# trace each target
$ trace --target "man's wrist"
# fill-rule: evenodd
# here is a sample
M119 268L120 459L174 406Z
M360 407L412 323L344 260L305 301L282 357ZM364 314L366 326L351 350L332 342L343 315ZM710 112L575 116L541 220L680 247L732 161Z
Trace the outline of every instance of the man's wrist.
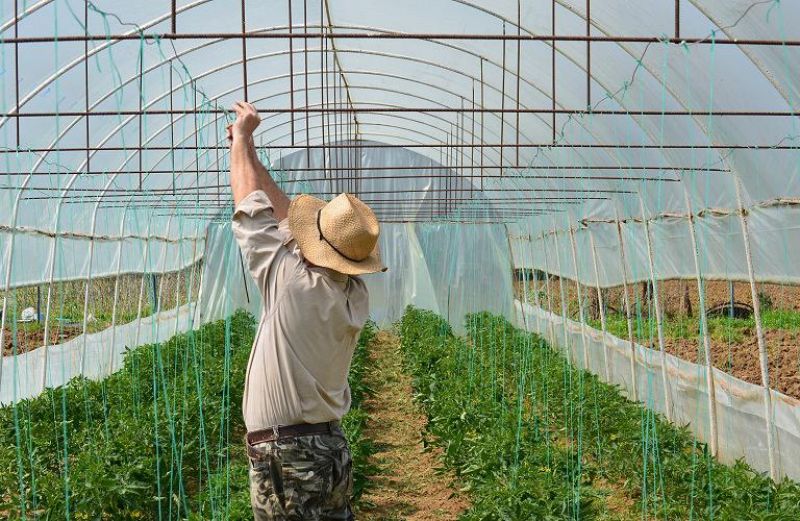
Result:
M251 133L243 132L238 132L234 131L231 135L234 142L239 141L246 143L250 141L252 139L252 135Z

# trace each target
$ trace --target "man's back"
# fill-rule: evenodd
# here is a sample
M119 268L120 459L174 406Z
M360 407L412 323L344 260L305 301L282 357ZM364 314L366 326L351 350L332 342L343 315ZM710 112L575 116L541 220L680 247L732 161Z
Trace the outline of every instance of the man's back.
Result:
M348 276L326 268L309 266L303 259L284 221L279 224L272 215L271 204L264 192L255 191L237 205L233 228L247 262L249 269L261 291L264 307L248 365L243 404L244 418L249 431L299 423L318 423L340 419L350 407L350 395L347 379L350 361L359 335L368 317L368 295L364 282L358 277Z

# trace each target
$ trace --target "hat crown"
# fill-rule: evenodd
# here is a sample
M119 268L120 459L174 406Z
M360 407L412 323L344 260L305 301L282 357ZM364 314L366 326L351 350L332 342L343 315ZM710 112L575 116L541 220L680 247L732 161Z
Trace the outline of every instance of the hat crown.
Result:
M343 193L329 202L320 210L319 221L320 232L325 240L342 255L354 261L361 261L367 259L376 247L379 234L379 224L374 212L365 204L357 198L349 194Z

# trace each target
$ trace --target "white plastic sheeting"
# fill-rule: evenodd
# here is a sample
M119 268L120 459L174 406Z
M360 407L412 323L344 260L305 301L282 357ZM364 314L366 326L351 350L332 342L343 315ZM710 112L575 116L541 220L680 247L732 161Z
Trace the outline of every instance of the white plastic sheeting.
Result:
M388 272L364 276L370 295L370 315L380 326L389 326L400 318L408 305L431 310L449 318L458 332L463 330L464 317L469 313L487 311L511 317L512 297L510 262L504 227L495 225L407 224L382 224L380 246L383 261L389 268ZM249 274L243 274L237 246L231 234L229 224L210 225L198 315L203 322L224 318L237 309L246 309L257 317L261 311L260 296ZM459 261L465 258L474 259L470 264Z
M79 376L99 380L122 368L126 351L140 345L164 341L175 335L198 327L193 318L194 304L186 304L181 307L163 311L134 321L95 333L81 335L61 344L36 349L16 355L3 357L0 369L0 406L39 395L46 388L58 387Z
M703 366L665 354L667 379L666 386L672 407L667 412L662 375L661 353L636 343L632 352L630 342L576 322L518 300L514 302L518 326L541 335L557 349L561 349L579 367L598 375L602 380L618 386L630 397L636 396L643 404L663 415L668 415L677 425L688 425L699 440L709 441L708 399ZM770 472L762 388L731 376L714 368L719 442L718 459L730 463L742 458L755 469L762 472ZM772 414L776 444L777 474L800 480L800 459L796 457L800 450L800 401L772 390ZM606 376L606 360L610 371ZM635 360L632 369L631 358Z

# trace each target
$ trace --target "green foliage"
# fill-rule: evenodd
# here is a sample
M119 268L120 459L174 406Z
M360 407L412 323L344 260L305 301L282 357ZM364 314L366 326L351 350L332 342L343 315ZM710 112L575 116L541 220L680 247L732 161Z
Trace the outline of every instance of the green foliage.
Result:
M178 335L161 344L146 345L127 353L122 370L99 382L78 378L60 388L48 390L38 397L0 410L0 507L0 519L252 519L249 497L248 462L243 441L245 429L240 410L246 368L254 333L254 319L242 311L226 320L204 326L198 330ZM362 434L365 414L358 407L368 391L361 382L366 361L366 343L374 333L374 326L366 328L356 352L351 379L354 391L354 409L343 423L353 450L358 494L365 487L365 461L371 449Z
M740 463L730 467L716 462L686 428L676 427L639 405L626 400L615 387L606 384L587 372L577 370L541 339L512 327L505 319L484 313L467 317L468 338L457 338L440 316L410 307L400 323L404 356L419 398L429 415L429 431L444 450L444 462L463 479L472 496L473 507L463 517L470 520L543 519L743 519L796 519L800 518L800 487L790 480L777 484Z
M712 340L729 343L741 343L755 335L755 320L752 316L747 318L713 317L708 319L709 334ZM670 339L698 339L700 334L700 326L699 317L675 316L677 317L664 317L663 325L665 338ZM762 310L762 326L767 330L800 331L800 312L792 310L772 309ZM637 340L646 343L657 338L656 323L655 318L639 317L634 317L634 335ZM624 314L614 313L607 316L607 329L609 333L621 338L628 338L627 323ZM601 325L599 320L588 320L589 325L599 330Z

